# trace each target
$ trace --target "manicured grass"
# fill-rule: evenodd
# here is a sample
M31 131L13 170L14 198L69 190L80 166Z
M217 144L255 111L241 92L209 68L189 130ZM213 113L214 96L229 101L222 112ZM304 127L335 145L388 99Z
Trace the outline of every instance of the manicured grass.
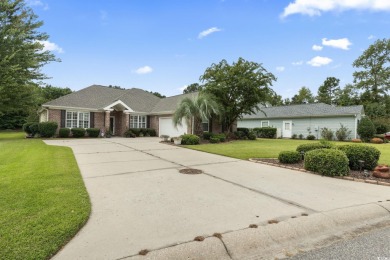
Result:
M189 146L186 147L196 150L217 154L240 159L259 158L277 158L280 151L294 151L298 145L313 142L318 142L318 140L311 141L305 140L281 139L258 139L255 141L238 141L216 144L208 144ZM367 144L375 147L381 151L381 155L379 163L390 164L390 143L388 144ZM332 142L337 145L354 144L349 142Z
M70 148L62 147L48 146L38 139L24 139L24 133L12 132L0 132L0 259L47 259L54 255L64 244L71 239L86 222L89 216L91 208L90 201L80 174L76 161Z

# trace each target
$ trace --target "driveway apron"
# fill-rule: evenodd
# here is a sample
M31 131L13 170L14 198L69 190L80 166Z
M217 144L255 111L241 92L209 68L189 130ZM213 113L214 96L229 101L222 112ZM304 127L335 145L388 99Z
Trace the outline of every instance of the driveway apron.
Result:
M272 219L285 219L305 213L321 212L339 208L371 203L381 200L390 199L388 187L346 181L309 174L191 150L172 145L159 143L160 138L112 138L108 139L55 140L44 141L50 145L70 146L73 150L92 203L92 213L88 222L72 240L56 255L53 259L119 259L136 255L143 249L154 250L191 241L197 236L211 236L214 232L223 233L245 229L251 224L260 224ZM201 169L204 173L195 175L178 173L183 168Z

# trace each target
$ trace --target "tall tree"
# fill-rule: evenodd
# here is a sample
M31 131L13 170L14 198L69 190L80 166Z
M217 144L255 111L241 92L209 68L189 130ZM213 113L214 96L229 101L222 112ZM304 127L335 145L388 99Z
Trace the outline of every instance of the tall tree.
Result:
M266 102L269 95L273 93L271 87L273 81L276 81L276 77L265 69L261 64L254 62L247 61L240 57L237 62L233 62L231 66L225 59L217 64L213 64L205 70L204 74L199 79L205 83L202 91L213 95L217 101L225 109L223 114L225 129L230 132L234 123L238 119L244 114L251 114L255 113L260 109L259 104Z
M183 90L183 94L191 93L200 91L202 88L203 87L199 84L197 83L193 83L189 85Z
M359 89L365 90L370 94L372 102L380 102L385 94L390 88L390 39L381 39L383 40L378 40L373 44L369 46L367 50L353 62L353 67L362 69L353 73L354 78L354 82Z
M310 103L314 103L315 99L310 89L304 86L300 88L297 94L293 96L291 100L291 104L301 104Z
M58 98L69 94L73 92L70 88L66 87L67 88L56 87L51 85L47 85L40 88L40 95L42 99L40 103L36 105L40 105L44 103Z
M317 95L317 101L321 103L330 104L335 104L336 99L336 95L340 89L339 85L340 81L340 80L334 77L327 77L323 84L319 87Z
M358 92L356 88L351 84L347 84L344 88L337 90L335 96L335 104L337 104L339 106L349 106L356 105L360 104L360 97Z
M174 114L173 118L173 122L175 126L182 125L183 117L187 122L191 122L194 118L194 133L200 135L203 131L202 126L202 122L210 119L214 115L218 115L222 112L220 105L215 101L215 97L205 93L201 93L197 96L191 97L186 97L182 99L177 108Z
M44 46L43 43L48 40L48 35L37 30L44 24L40 21L37 21L37 17L29 7L25 4L23 0L2 0L0 3L0 101L0 114L13 113L17 113L29 108L34 102L34 96L33 94L37 87L37 81L47 78L46 75L41 72L41 68L48 63L56 60L53 54L48 51L43 51Z

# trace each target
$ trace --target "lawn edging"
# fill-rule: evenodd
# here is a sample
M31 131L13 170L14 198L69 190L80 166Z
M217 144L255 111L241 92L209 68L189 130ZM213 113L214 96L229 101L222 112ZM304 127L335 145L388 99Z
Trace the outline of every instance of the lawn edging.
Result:
M251 162L263 164L281 168L284 168L294 170L301 172L313 174L318 175L323 177L327 177L351 181L360 182L378 185L386 186L390 186L390 183L373 180L368 180L356 178L348 176L323 176L311 171L295 167L287 166L282 165L268 162L263 162L256 159L263 159L261 158L249 158L248 160ZM264 158L267 159L271 159L269 158Z

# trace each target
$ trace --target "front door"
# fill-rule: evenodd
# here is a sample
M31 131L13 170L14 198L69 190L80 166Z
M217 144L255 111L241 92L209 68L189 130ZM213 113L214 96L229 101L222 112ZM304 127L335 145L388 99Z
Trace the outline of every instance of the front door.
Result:
M283 130L282 134L283 138L291 138L292 134L292 121L283 121Z
M115 124L115 118L116 117L112 116L110 118L110 133L113 135L115 135L115 126L114 128Z

